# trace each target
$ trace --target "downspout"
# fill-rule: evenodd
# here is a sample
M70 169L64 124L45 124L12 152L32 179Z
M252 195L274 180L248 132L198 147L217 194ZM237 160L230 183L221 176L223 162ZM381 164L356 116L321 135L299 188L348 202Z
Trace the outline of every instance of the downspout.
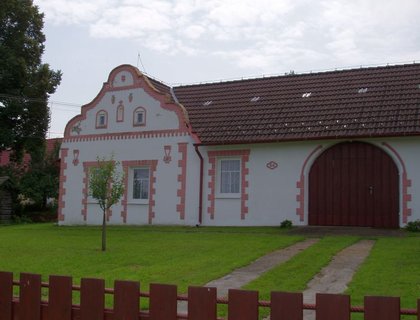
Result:
M199 150L199 146L198 144L194 144L195 150L197 154L200 159L200 170L199 189L199 204L198 211L199 209L198 216L198 222L197 226L200 226L202 223L202 213L203 197L202 199L203 193L203 185L204 175L203 177L204 169L204 161L202 155Z

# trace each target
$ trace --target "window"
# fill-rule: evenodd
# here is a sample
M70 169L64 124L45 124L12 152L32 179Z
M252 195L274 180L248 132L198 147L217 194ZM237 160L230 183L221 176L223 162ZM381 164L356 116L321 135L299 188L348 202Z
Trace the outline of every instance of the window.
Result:
M105 116L104 114L100 114L99 117L99 126L105 126Z
M103 110L102 110L98 112L96 116L96 128L106 128L107 126L107 112Z
M136 108L133 115L133 125L136 126L144 126L146 123L146 112L144 108L140 107Z
M240 194L240 159L221 159L220 162L220 194Z
M136 115L136 123L139 124L143 123L143 118L144 114L141 112L137 112Z
M133 179L132 194L132 198L136 200L145 200L149 199L149 168L133 168Z

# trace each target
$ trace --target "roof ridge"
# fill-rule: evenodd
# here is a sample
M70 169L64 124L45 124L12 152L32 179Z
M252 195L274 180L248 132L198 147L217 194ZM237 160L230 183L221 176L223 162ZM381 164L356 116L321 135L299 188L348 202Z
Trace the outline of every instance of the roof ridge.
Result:
M270 74L259 76L254 76L235 78L231 78L225 79L196 82L186 84L178 83L172 83L171 85L174 89L194 86L205 85L212 85L238 82L251 81L255 80L275 78L286 77L295 77L300 76L315 75L337 73L356 71L378 69L389 68L393 68L417 65L420 65L420 60L415 60L408 62L409 61L381 64L374 64L355 66L349 66L340 68L328 69L318 69L306 71L298 72L292 70L283 74Z

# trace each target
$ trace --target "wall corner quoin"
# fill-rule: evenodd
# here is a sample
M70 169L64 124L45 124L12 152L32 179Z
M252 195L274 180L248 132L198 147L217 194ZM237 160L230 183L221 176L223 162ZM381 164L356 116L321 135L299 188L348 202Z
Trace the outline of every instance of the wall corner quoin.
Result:
M58 221L64 221L65 217L63 211L65 207L66 188L65 184L67 180L66 171L68 166L67 161L68 153L69 149L67 148L61 148L60 153L61 160L60 165L59 191L58 204L58 218L57 216Z

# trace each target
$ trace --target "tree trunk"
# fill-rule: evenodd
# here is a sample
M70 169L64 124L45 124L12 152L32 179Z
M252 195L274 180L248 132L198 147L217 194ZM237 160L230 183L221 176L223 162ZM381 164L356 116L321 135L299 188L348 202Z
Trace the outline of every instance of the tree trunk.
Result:
M106 210L103 211L103 215L102 232L102 251L105 251L106 249Z

